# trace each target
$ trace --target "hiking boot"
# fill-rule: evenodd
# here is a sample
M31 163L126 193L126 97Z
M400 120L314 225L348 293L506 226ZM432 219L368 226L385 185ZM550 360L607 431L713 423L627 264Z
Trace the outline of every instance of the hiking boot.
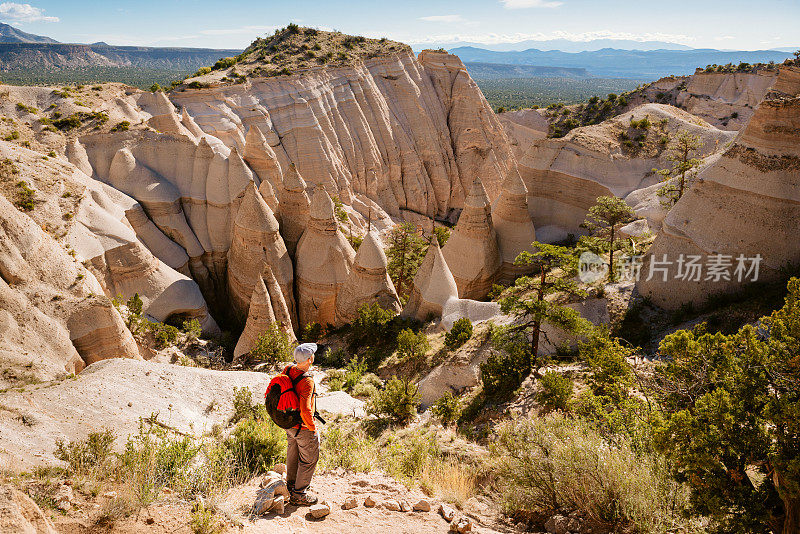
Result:
M300 494L296 493L291 495L289 503L295 506L310 506L316 504L318 500L317 496L310 493L306 493Z

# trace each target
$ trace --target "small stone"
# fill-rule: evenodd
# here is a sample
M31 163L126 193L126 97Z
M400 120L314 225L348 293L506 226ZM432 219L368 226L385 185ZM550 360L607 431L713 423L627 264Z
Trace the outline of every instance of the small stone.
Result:
M440 504L438 511L446 521L451 522L455 517L455 510L452 508L444 504Z
M102 494L102 497L111 499L115 499L118 497L118 493L115 491L109 491Z
M127 404L128 407L132 407L133 403L132 405L132 402L128 402L128 406Z
M260 487L263 488L279 480L282 480L282 475L274 471L268 471L264 476L260 484Z
M272 471L277 473L281 475L285 475L287 471L286 465L284 463L280 463L275 465L274 464Z
M399 501L400 509L403 512L409 512L411 511L411 507L409 503L404 500Z
M358 506L358 501L356 497L354 496L350 496L343 502L342 507L343 510L347 510L355 508Z
M421 512L428 512L431 510L431 506L428 500L424 499L420 499L418 502L413 505L413 510Z
M314 518L321 518L327 516L330 512L330 508L326 503L316 504L311 506L309 510L311 514Z
M285 509L285 500L284 496L280 495L275 498L269 511L277 514L283 514Z
M60 506L64 503L66 503L68 509L71 504L74 498L72 487L63 483L56 491L53 497L54 500L59 504L59 508L64 509Z
M148 517L145 521L145 523L149 525L153 525L155 523L155 519L151 517Z
M467 533L472 531L472 522L469 518L462 516L456 520L451 523L450 528L450 532L455 532L461 534Z
M568 534L569 530L569 525L570 519L562 515L558 514L551 517L546 521L544 526L548 533L553 534Z
M400 511L401 507L399 502L395 500L387 500L382 503L382 507L387 510L392 511Z
M364 505L365 507L370 508L375 507L377 503L375 499L370 495L365 498Z

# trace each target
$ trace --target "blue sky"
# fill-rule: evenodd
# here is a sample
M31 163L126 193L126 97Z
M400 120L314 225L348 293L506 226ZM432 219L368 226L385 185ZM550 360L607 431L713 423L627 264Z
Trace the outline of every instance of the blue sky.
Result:
M375 37L387 37L412 44L458 40L489 43L565 38L577 41L603 37L677 42L698 48L757 49L800 45L800 0L638 0L393 0L312 1L308 0L215 1L207 0L35 0L29 3L0 2L0 20L28 32L49 36L63 42L96 42L153 46L184 46L218 48L243 48L256 37L292 21L304 25Z

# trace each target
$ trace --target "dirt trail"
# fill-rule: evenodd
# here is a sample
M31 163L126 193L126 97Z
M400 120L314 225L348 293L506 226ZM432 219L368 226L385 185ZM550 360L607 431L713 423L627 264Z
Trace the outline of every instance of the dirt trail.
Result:
M331 514L321 519L314 519L307 509L287 505L283 514L269 513L254 517L251 512L260 481L260 477L233 488L214 504L219 512L217 517L226 519L224 533L229 534L390 534L448 533L450 525L438 512L440 499L427 497L419 490L409 490L395 479L378 473L361 474L338 472L315 476L311 487L331 508ZM156 503L127 518L120 519L111 525L98 525L102 506L111 500L101 494L95 498L79 498L72 510L63 515L50 510L49 514L58 532L64 534L139 534L192 534L191 519L192 503L163 494ZM500 521L497 511L485 499L473 498L466 503L463 512L456 509L456 518L466 516L472 520L472 532L483 534L506 534L514 531ZM381 505L388 500L405 501L412 505L424 497L431 505L430 512L404 512L387 510ZM342 510L342 503L350 496L357 496L358 507L348 510ZM364 507L364 499L371 495L378 505L373 508Z

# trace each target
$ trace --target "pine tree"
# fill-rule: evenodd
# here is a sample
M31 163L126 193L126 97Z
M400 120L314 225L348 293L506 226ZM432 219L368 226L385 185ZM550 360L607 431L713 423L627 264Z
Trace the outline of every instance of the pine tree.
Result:
M407 297L410 291L411 283L417 272L427 250L427 241L413 224L406 222L393 227L388 237L389 245L387 250L388 272L394 284L398 294L402 297Z
M682 196L696 178L699 167L702 163L701 159L693 157L701 145L699 136L692 135L685 131L681 131L671 145L668 160L673 163L672 168L660 170L654 169L652 170L660 175L665 183L658 191L658 195L662 198L662 205L669 210ZM670 180L677 177L677 181L669 184Z
M585 297L585 292L579 288L575 280L578 270L578 260L572 248L535 242L531 245L534 252L523 251L515 260L515 265L535 265L538 273L532 276L521 277L516 280L515 285L508 289L500 299L502 311L516 318L513 329L524 332L531 337L530 351L531 369L538 375L540 339L543 335L542 326L546 322L573 334L588 328L588 322L574 310L564 305L571 297Z
M626 204L624 200L614 196L602 196L597 198L597 203L589 209L587 219L580 225L591 232L591 237L581 237L581 244L597 251L609 253L608 272L608 279L613 282L616 278L614 256L615 251L624 249L628 241L619 238L619 228L635 219L635 213L631 207Z

